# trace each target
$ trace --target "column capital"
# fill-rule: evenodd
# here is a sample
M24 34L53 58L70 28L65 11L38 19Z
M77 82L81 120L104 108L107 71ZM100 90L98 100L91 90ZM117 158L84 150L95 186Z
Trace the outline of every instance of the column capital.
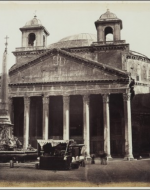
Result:
M90 95L83 95L83 102L88 102L89 104L89 99L90 101L89 96Z
M103 102L104 103L109 103L109 94L102 94Z
M131 94L129 93L123 93L123 100L126 101L130 101Z
M24 96L24 103L27 105L31 104L30 103L30 97L28 96Z
M67 96L63 96L63 100L64 104L69 104L70 100L70 96L66 95Z
M43 98L42 96L43 104L49 104L49 96L47 97L43 96Z

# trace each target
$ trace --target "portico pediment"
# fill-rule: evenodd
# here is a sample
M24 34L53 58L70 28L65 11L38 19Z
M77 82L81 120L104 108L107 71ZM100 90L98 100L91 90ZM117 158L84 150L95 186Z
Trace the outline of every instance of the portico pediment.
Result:
M10 83L31 83L38 82L69 81L79 81L100 80L105 80L109 79L114 80L121 78L128 78L128 74L122 71L114 69L99 63L71 54L62 50L60 50L54 49L56 50L52 52L50 49L49 53L43 54L47 56L41 56L36 59L35 60L15 69L16 70L10 70Z

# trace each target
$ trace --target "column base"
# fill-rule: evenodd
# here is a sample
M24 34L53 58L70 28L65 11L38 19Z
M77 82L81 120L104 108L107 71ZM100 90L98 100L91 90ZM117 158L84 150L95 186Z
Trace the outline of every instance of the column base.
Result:
M133 156L134 155L127 155L129 156L125 156L124 159L126 161L130 161L135 160Z
M87 155L86 157L86 161L91 161L91 159L92 159L90 155Z
M108 161L113 159L110 154L109 156L108 154L107 159Z

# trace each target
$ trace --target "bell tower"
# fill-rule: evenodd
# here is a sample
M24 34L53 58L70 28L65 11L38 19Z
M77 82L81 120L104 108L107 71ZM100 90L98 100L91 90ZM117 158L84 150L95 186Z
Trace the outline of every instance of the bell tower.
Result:
M16 57L16 64L21 64L29 61L34 58L36 58L39 54L44 52L45 50L46 52L47 42L47 38L49 35L49 33L43 25L42 25L40 20L36 18L38 17L36 16L34 16L34 18L26 23L25 26L21 27L20 29L22 33L22 36L21 47L17 47L15 51L13 51L13 53Z
M37 16L34 16L34 18L25 24L25 26L21 28L20 29L22 33L22 47L30 47L28 48L37 47L41 47L39 46L45 47L47 44L47 36L49 36L49 32L46 29L41 23L39 19L37 19Z
M106 12L107 13L102 14L99 19L95 22L95 24L97 31L97 42L106 42L106 35L108 34L112 34L113 36L113 41L115 42L121 40L121 34L122 24L122 20L118 19L116 15L115 14L110 12L108 8Z
M117 17L115 14L110 12L108 8L107 11L103 14L100 17L95 23L96 28L97 32L97 41L92 43L92 51L95 52L97 59L97 61L110 66L120 69L124 69L126 63L124 60L125 55L129 52L129 44L125 42L127 41L121 39L121 31L123 27L122 24L122 20L118 18Z

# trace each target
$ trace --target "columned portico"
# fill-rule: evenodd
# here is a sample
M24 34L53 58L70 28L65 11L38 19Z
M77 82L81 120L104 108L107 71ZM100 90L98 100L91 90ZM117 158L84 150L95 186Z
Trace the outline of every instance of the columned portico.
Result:
M90 152L90 119L89 115L90 117L89 112L89 95L84 95L83 98L83 120L84 132L83 130L84 136L84 143L86 147L87 156L89 156Z
M69 106L70 101L70 97L68 96L63 96L63 140L69 140L69 118L70 104Z
M23 137L23 148L27 149L26 148L28 147L29 141L29 121L30 107L30 97L25 96L24 99L24 122Z
M102 95L103 99L103 113L104 129L104 150L107 154L107 157L110 158L111 158L110 149L110 121L109 106L109 94L104 94Z
M48 134L49 120L49 97L43 97L43 129L42 136L44 140L48 140Z
M124 111L125 127L125 159L133 159L132 146L132 135L131 120L131 110L130 97L130 93L125 93L123 94L124 106Z

